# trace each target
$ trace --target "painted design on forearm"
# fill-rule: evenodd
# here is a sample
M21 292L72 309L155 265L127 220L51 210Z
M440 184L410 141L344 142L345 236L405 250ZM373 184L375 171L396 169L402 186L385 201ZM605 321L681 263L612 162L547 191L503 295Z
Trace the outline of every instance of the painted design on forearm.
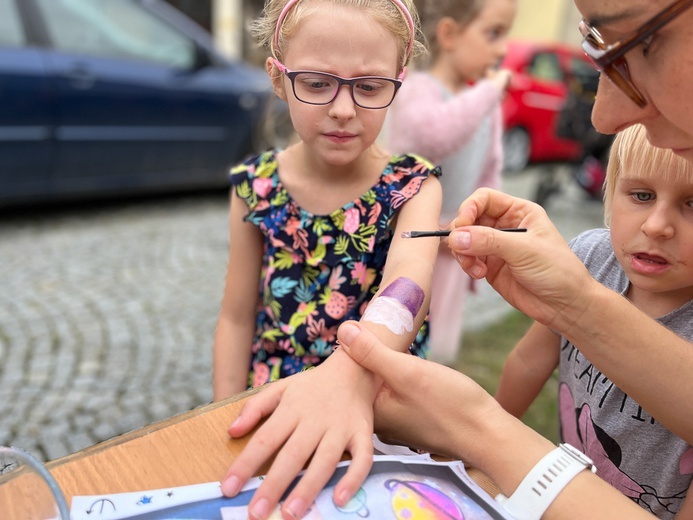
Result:
M405 277L400 277L395 280L387 287L369 305L363 315L363 321L384 325L392 332L399 335L414 330L414 319L421 308L425 297L424 291L413 281Z

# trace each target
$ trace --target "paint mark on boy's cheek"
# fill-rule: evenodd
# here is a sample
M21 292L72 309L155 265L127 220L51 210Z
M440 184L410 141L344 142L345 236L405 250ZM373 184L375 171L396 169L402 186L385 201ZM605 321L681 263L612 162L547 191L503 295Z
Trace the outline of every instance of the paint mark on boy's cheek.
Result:
M378 324L384 325L392 332L399 335L413 330L415 318L422 306L425 296L424 291L413 281L404 277L400 277L382 291L380 295L370 303L363 315L363 320Z

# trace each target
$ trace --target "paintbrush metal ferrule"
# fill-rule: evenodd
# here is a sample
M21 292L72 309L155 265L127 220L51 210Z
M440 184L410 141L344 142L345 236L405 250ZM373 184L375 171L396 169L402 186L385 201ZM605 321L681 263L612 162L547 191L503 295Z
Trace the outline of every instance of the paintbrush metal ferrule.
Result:
M411 231L403 232L401 235L402 238L409 238L432 237L445 237L450 235L451 230L433 230L429 231ZM498 228L497 231L510 232L527 232L527 228Z

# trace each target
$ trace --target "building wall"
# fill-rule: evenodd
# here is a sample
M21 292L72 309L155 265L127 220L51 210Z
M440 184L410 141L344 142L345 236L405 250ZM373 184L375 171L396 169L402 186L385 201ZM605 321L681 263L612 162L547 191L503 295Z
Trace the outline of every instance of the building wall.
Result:
M246 21L256 15L262 7L263 0L166 0L190 16L203 26L212 32L221 51L230 56L237 57L242 56L254 60L254 53L249 47L253 44L244 33ZM514 38L547 41L552 40L575 44L579 44L580 38L577 28L580 16L572 0L518 0L518 14L510 36Z
M580 36L577 27L580 16L572 0L518 0L518 13L511 34L512 38L546 41L560 41L573 44L579 44Z

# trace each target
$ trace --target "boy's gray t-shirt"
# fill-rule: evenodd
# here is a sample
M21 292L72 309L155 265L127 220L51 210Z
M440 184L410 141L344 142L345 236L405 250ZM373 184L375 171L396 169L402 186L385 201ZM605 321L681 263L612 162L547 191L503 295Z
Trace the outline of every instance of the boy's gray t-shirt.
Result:
M595 462L600 476L644 508L661 518L672 519L682 506L693 475L693 448L661 425L635 401L617 387L584 357L579 350L562 337L559 368L559 414L562 440L582 450ZM622 295L626 294L630 282L615 257L608 229L597 229L583 233L571 242L571 248L581 259L595 279ZM693 338L693 302L689 301L681 307L656 320L689 341Z

